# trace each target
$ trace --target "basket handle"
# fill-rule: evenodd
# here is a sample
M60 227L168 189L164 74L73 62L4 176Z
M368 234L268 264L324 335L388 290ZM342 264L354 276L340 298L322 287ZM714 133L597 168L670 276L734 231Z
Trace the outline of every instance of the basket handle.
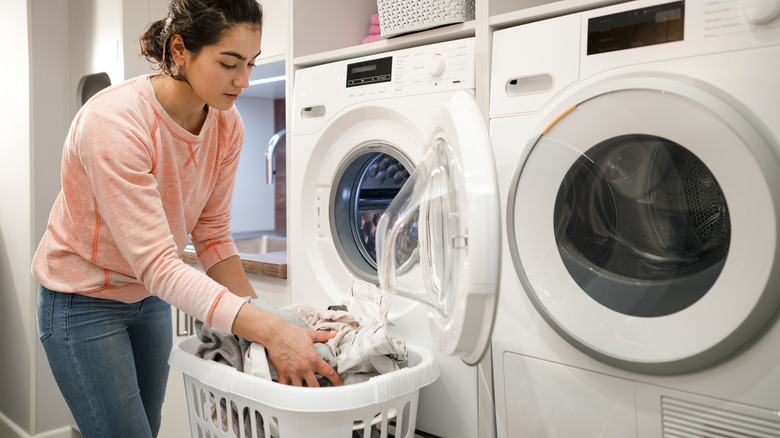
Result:
M212 387L230 391L232 379L231 377L239 372L233 367L213 361L204 361L203 366L205 367L200 380L205 384Z
M373 377L369 380L374 384L374 395L376 402L384 402L404 394L412 393L422 387L433 383L439 376L439 371L430 352L424 351L420 351L421 361L412 368L405 368L389 373Z

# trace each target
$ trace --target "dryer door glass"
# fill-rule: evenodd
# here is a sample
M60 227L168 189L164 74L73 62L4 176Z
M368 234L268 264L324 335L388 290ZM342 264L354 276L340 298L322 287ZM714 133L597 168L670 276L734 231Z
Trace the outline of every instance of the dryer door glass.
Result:
M556 199L553 221L558 249L567 271L586 293L599 303L621 313L646 317L668 315L684 309L702 298L716 281L726 260L731 234L729 215L724 195L716 179L704 163L681 145L660 137L643 134L626 134L607 139L589 149L571 167L560 186ZM541 144L549 140L543 136Z
M480 110L470 93L456 93L448 104L439 108L434 117L434 131L423 158L379 221L377 232L377 266L380 284L383 290L420 301L430 306L429 321L440 349L447 355L456 355L469 365L478 362L484 353L492 330L497 294L500 243L498 198L494 165L489 138Z
M656 82L665 89L624 89L596 95L563 112L536 141L519 167L509 196L507 228L510 250L522 287L541 314L560 335L584 351L609 363L645 373L681 372L710 364L740 347L766 323L778 307L777 286L771 274L778 252L777 185L778 163L761 134L734 108L690 85L672 81Z

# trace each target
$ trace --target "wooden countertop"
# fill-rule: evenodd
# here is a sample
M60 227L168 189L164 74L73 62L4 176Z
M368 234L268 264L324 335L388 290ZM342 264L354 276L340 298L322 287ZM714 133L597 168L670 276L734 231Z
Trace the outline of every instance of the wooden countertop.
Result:
M287 259L286 252L271 252L273 253L255 254L249 254L239 253L245 273L284 279L287 279ZM192 264L199 264L199 260L193 251L185 250L182 258L184 262Z

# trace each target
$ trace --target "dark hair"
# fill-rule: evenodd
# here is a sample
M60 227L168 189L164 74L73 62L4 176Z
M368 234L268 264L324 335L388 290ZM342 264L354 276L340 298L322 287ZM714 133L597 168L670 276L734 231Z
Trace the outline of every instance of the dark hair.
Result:
M181 35L185 48L190 52L198 55L204 46L216 44L222 37L224 32L239 24L247 24L255 26L262 31L262 6L255 0L171 0L167 18L151 23L140 38L141 53L151 62L157 64L156 68L176 79L186 81L179 71L172 57L170 44L171 38L175 35Z

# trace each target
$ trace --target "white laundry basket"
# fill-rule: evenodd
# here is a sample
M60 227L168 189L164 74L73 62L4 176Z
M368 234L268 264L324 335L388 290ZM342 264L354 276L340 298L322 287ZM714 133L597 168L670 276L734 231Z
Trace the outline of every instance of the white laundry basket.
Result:
M408 367L391 373L374 377L365 382L338 387L310 388L283 385L246 374L229 366L197 357L195 353L200 342L194 335L176 342L169 357L169 364L183 373L192 437L247 438L352 438L355 431L361 431L365 438L371 437L372 430L380 436L413 437L420 389L436 380L439 373L430 351L408 345Z

